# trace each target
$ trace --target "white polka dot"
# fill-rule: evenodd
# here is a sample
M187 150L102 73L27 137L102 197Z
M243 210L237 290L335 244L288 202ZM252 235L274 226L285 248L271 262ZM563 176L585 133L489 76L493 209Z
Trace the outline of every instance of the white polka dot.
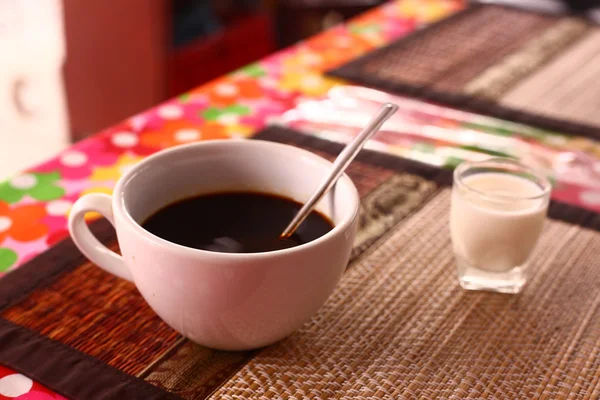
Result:
M145 125L147 121L147 118L145 114L139 114L129 118L128 122L135 131L142 129Z
M363 33L363 37L368 40L372 40L374 41L379 39L379 35L377 32L373 31L368 31Z
M316 65L320 64L322 60L321 56L318 55L313 53L306 53L301 56L301 61L303 64L310 65Z
M166 119L174 119L181 118L183 114L183 110L179 106L175 105L164 105L166 106L161 106L158 110L158 115L163 118Z
M84 165L88 159L87 155L81 152L77 151L69 151L61 156L60 161L63 165L70 167L76 167Z
M311 75L304 77L302 80L302 85L308 88L315 88L319 87L322 83L322 78L318 76L312 75Z
M46 210L49 215L54 216L65 216L72 206L72 202L65 200L55 200L49 202L46 206Z
M124 148L131 147L135 146L138 142L138 137L134 134L130 132L120 132L112 135L111 140L115 146Z
M336 40L336 44L341 47L348 47L351 45L352 41L350 38L342 36L343 37L338 37Z
M0 395L7 397L12 397L12 398L21 396L29 392L33 385L33 381L29 378L21 374L11 374L4 377L0 379Z
M558 147L559 146L563 146L567 143L567 139L565 136L555 135L544 135L544 141L550 144ZM506 129L509 130L513 128L509 125L510 126L506 126Z
M12 187L23 190L32 188L33 187L37 184L37 179L34 175L30 174L25 174L18 176L10 180L10 183Z
M585 191L580 193L580 199L581 199L583 203L590 205L600 205L600 192L589 191Z
M4 232L8 230L12 225L12 222L10 218L4 216L0 216L0 232Z
M262 86L266 88L272 88L276 87L278 82L277 81L276 79L269 77L265 77L260 80Z
M389 150L389 147L385 144L375 140L369 140L365 145L364 147L368 149L378 151L385 152Z
M219 115L218 120L219 122L226 125L234 124L238 123L239 119L239 116L235 114L224 114L220 116Z
M228 83L223 83L216 86L215 90L218 95L225 96L229 97L237 95L239 91L237 87L235 85Z
M266 125L276 124L280 122L280 116L274 115L270 115L272 116L267 116L265 119Z
M194 141L200 139L201 135L199 130L191 128L187 128L189 129L184 129L178 130L175 134L175 140L179 142L185 142Z
M136 164L125 164L119 167L119 172L123 175L130 171L135 165Z

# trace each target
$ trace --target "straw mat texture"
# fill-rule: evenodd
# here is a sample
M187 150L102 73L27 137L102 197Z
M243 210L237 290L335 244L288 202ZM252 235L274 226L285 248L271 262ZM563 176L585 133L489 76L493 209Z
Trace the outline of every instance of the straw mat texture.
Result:
M462 290L457 283L447 224L450 189L444 189L418 212L399 224L354 262L336 291L313 321L293 336L263 351L221 387L211 398L218 399L277 398L384 399L481 399L591 399L600 396L600 278L596 255L600 252L600 233L557 221L549 221L534 257L535 276L522 294L515 296Z
M468 9L335 69L329 74L361 84L404 95L416 96L456 107L545 128L600 139L600 115L597 111L600 82L597 78L600 71L600 27L578 17L543 14L514 8L491 5L474 5Z
M535 254L534 277L520 296L464 291L458 286L448 229L450 171L384 154L363 150L348 171L361 195L360 223L350 263L339 286L320 312L295 335L259 351L223 352L196 345L176 333L157 317L131 283L118 279L85 260L70 240L65 240L0 281L0 362L73 399L237 399L352 398L425 399L444 398L531 399L598 399L600 393L600 270L596 256L600 251L600 214L553 202L549 211L550 219ZM278 126L266 129L258 138L293 144L332 158L343 145L312 138ZM103 243L115 247L116 236L108 221L94 221L92 228Z

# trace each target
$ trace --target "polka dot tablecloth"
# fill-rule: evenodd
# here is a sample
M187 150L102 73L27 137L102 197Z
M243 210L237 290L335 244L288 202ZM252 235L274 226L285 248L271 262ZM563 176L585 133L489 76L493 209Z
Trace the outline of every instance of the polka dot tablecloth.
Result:
M94 192L111 193L117 179L137 162L146 156L167 147L201 140L249 137L275 117L292 108L302 99L319 98L341 82L323 76L323 71L330 69L462 8L462 0L401 0L390 2L363 15L343 26L339 26L243 68L135 116L71 147L54 158L0 184L0 278L50 247L67 236L67 217L73 202L82 195ZM0 366L0 399L63 399L30 379ZM584 194L585 201L600 205L600 192L589 191ZM573 196L572 191L566 191L564 197Z
M0 400L66 400L66 398L54 393L41 385L33 381L29 378L21 374L16 373L4 367L0 366Z
M405 0L390 3L365 14L345 26L340 26L243 68L127 120L75 145L52 159L0 184L0 276L24 263L67 236L67 216L72 203L81 195L92 192L110 193L117 179L129 168L144 157L159 150L179 144L208 139L248 137L265 125L269 119L293 107L300 99L323 95L338 82L323 76L322 71L341 64L370 50L461 8L463 2L454 0Z

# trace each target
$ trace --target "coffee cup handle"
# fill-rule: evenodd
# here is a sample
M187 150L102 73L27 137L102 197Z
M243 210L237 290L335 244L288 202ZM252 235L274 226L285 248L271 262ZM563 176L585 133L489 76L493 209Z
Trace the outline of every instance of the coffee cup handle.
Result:
M77 200L73 206L70 212L68 224L70 234L75 244L85 256L98 266L110 273L129 281L133 281L131 272L125 264L122 257L102 244L91 232L84 218L86 212L97 212L104 216L113 226L115 226L111 202L111 197L105 194L94 193L85 195Z

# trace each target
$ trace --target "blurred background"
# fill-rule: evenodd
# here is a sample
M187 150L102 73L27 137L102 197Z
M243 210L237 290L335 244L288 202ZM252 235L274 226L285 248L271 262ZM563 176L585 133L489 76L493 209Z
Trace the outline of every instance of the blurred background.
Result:
M72 143L83 139L132 115L362 13L385 2L381 0L19 0L0 0L0 180L42 161ZM574 24L569 19L558 21L543 16L547 10L575 12L597 6L598 0L472 0L472 2L500 4L541 11L540 15L505 12L504 19L492 17L493 24L477 19L474 24L477 35L466 35L482 42L487 50L496 56L511 49L515 43L504 27L519 22L529 34L528 39L536 38L535 26ZM541 101L533 95L545 97L548 81L565 81L564 86L586 86L592 99L586 112L596 115L596 86L590 84L597 72L582 57L576 70L591 69L584 74L591 80L580 80L577 74L568 73L567 62L560 61L558 69L578 82L573 83L565 78L548 77L540 84L536 81L513 96L519 109L536 106ZM443 44L448 35L434 41L441 50L436 59L450 62L453 56L462 54L467 39L455 40L454 47ZM581 53L598 53L595 34L583 41ZM427 52L421 48L405 57L404 61L417 63ZM600 7L589 12L588 17L598 23L600 19ZM498 52L486 45L486 37L492 37ZM401 69L416 74L424 69L412 66ZM528 88L534 83L541 88L538 94ZM566 110L562 103L556 102L554 109ZM586 32L595 32L595 28L579 27ZM412 0L405 3L417 4L422 0ZM564 60L574 58L567 52ZM579 103L569 102L572 109ZM579 97L586 98L578 88ZM509 44L503 45L500 36ZM391 70L398 70L393 62ZM431 65L431 59L423 64Z
M71 0L0 0L0 178L21 170L48 157L67 145L173 96L192 88L347 19L383 2L376 0L113 0L92 1Z

